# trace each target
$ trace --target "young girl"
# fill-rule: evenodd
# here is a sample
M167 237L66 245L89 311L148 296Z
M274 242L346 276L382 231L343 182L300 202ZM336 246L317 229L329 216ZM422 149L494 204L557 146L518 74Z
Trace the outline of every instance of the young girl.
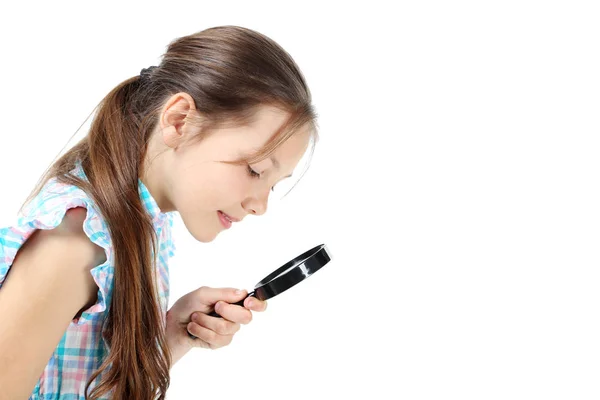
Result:
M167 311L169 289L168 262L174 251L171 235L173 212L178 212L191 235L200 242L211 242L221 231L251 215L266 213L269 194L276 183L290 175L310 145L317 142L316 117L305 80L292 58L276 42L250 29L228 26L208 29L171 42L159 65L121 83L102 100L88 134L49 168L21 211L17 224L0 231L0 399L100 399L164 399L169 383L169 368L193 347L217 348L229 344L240 325L251 321L252 311L264 311L266 303L249 296L241 306L234 305L248 294L244 291L203 287L182 297ZM207 315L215 310L222 318Z

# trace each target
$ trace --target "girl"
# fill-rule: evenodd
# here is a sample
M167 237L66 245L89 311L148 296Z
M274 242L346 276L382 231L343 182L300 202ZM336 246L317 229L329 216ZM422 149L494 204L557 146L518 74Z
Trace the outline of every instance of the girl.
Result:
M252 311L264 311L267 303L248 297L242 306L233 305L248 293L228 288L216 289L203 287L180 298L168 311L168 261L174 250L171 235L173 212L178 212L191 235L200 242L210 242L223 230L247 216L266 213L269 193L277 182L290 176L311 143L317 142L316 116L305 80L292 58L274 41L252 30L231 26L208 29L171 42L159 65L121 83L102 100L88 134L49 168L21 211L17 224L0 231L0 398L60 399L164 399L169 383L169 368L192 347L216 348L229 344L240 325L251 321ZM222 318L207 315L215 310Z

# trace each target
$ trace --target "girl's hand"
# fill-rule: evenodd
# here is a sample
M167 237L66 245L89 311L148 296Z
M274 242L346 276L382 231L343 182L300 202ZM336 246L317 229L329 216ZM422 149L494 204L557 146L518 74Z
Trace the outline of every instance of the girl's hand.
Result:
M266 309L267 303L253 297L245 298L244 307L233 304L247 296L247 291L243 290L236 292L235 288L216 288L202 287L189 293L177 300L167 314L167 335L170 342L190 347L198 347L216 349L230 344L234 335L240 328L240 324L248 324L252 319L252 314L250 310L262 312ZM209 316L214 309L222 318ZM189 337L188 332L197 338Z

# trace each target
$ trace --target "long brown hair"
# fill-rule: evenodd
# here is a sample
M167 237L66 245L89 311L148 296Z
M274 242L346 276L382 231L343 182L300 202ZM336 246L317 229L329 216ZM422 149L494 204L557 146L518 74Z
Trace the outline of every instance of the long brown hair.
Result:
M126 80L113 89L99 104L90 129L86 136L51 165L41 178L26 203L34 197L48 180L55 177L62 182L78 186L92 198L107 223L114 250L114 287L103 335L110 349L108 356L86 384L86 399L94 399L109 394L116 399L164 399L170 383L169 373L171 361L159 304L151 252L157 250L157 240L150 216L146 212L139 196L138 183L150 135L155 128L164 102L172 95L182 91L190 94L202 119L202 132L225 125L237 126L250 122L259 106L265 104L275 105L289 112L290 117L264 148L250 158L234 162L254 162L264 159L301 127L308 126L316 143L317 135L316 114L311 103L311 95L302 74L291 56L273 40L253 30L234 26L223 26L212 28L173 40L168 46L161 62L145 80L136 76ZM82 165L87 181L68 174L78 163ZM101 374L101 381L88 395L91 383Z

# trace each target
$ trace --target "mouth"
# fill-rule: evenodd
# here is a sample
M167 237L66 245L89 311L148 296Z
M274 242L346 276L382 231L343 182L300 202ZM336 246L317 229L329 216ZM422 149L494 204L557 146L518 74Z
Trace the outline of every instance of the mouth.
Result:
M222 211L219 210L219 212L229 220L229 221L234 222L240 222L240 220L236 218L230 216Z
M229 229L232 225L233 222L237 222L240 221L233 218L219 210L217 213L222 224L226 229Z

